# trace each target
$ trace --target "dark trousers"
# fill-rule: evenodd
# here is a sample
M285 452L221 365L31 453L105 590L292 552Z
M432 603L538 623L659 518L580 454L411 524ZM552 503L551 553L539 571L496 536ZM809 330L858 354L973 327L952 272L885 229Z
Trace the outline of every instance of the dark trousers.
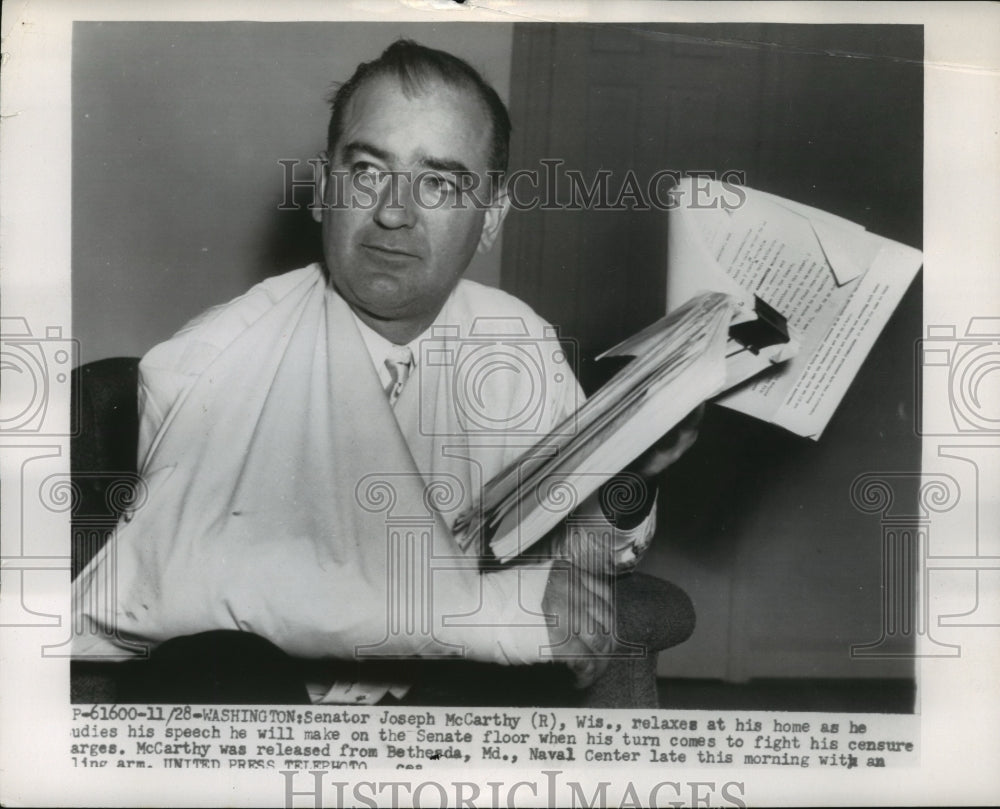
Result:
M123 663L118 689L119 701L177 704L307 704L309 700L300 668L296 661L271 642L252 633L226 630L219 630L170 639L153 649L147 659Z
M389 705L512 706L516 705L567 706L578 705L580 693L573 686L569 669L560 665L503 666L455 659L440 660L412 659L363 662L305 661L293 658L269 641L246 631L219 630L170 639L152 650L148 659L119 664L118 702L134 703L199 704L310 704L305 685L306 680L361 680L409 683L413 686L400 701L389 695L382 702Z

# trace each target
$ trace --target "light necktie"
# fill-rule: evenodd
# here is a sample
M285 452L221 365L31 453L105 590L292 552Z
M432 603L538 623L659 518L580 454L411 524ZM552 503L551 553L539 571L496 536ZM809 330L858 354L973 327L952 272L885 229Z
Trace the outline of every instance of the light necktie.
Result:
M391 407L395 405L410 374L413 362L412 352L409 347L393 345L385 363L392 380L386 390Z

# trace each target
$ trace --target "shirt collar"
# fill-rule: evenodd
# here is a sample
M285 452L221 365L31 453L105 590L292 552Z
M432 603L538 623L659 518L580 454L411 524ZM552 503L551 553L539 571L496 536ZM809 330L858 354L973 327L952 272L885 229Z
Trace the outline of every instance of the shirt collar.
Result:
M396 345L375 331L365 323L351 309L351 313L357 325L361 336L365 344L375 369L383 383L387 383L390 376L385 362L392 354L392 349ZM430 335L432 326L405 345L411 350L412 364L414 369L418 366L420 355L420 343Z
M368 351L372 362L380 378L386 385L391 378L385 362L391 355L392 348L397 345L386 339L361 320L350 306L348 306ZM431 338L432 332L436 327L445 323L449 320L448 312L452 301L456 293L457 285L449 295L443 306L430 326L405 346L410 349L412 358L412 371L420 365L420 354L421 342Z

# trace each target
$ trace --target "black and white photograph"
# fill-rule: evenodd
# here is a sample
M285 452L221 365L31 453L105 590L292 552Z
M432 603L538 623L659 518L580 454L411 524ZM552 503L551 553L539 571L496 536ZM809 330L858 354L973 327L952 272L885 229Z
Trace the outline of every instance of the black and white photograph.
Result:
M5 3L4 214L2 643L6 804L478 805L986 804L995 799L997 629L1000 625L996 485L1000 480L996 174L1000 45L995 8L927 3L923 11L791 3L756 14L747 4L609 3L603 12L560 3L378 4L342 15L311 2L281 11L164 3L162 13L94 3L92 14L52 1L34 23L29 9ZM59 773L45 784L20 769L33 757Z

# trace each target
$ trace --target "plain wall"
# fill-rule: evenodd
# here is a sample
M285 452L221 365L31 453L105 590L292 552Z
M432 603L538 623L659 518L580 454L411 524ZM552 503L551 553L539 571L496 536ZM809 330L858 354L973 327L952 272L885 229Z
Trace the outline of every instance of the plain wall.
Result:
M76 23L73 45L73 334L80 342L80 362L120 355L141 355L206 307L229 300L264 278L320 259L319 229L304 206L312 199L306 188L295 193L300 210L278 210L286 194L285 170L278 160L309 160L324 148L328 111L325 100L334 82L346 80L360 62L374 58L400 35L458 54L478 68L506 101L509 91L512 27L506 24L264 23L113 23ZM499 278L501 243L487 255L477 255L466 276L495 286ZM303 162L295 179L308 179L312 168Z

